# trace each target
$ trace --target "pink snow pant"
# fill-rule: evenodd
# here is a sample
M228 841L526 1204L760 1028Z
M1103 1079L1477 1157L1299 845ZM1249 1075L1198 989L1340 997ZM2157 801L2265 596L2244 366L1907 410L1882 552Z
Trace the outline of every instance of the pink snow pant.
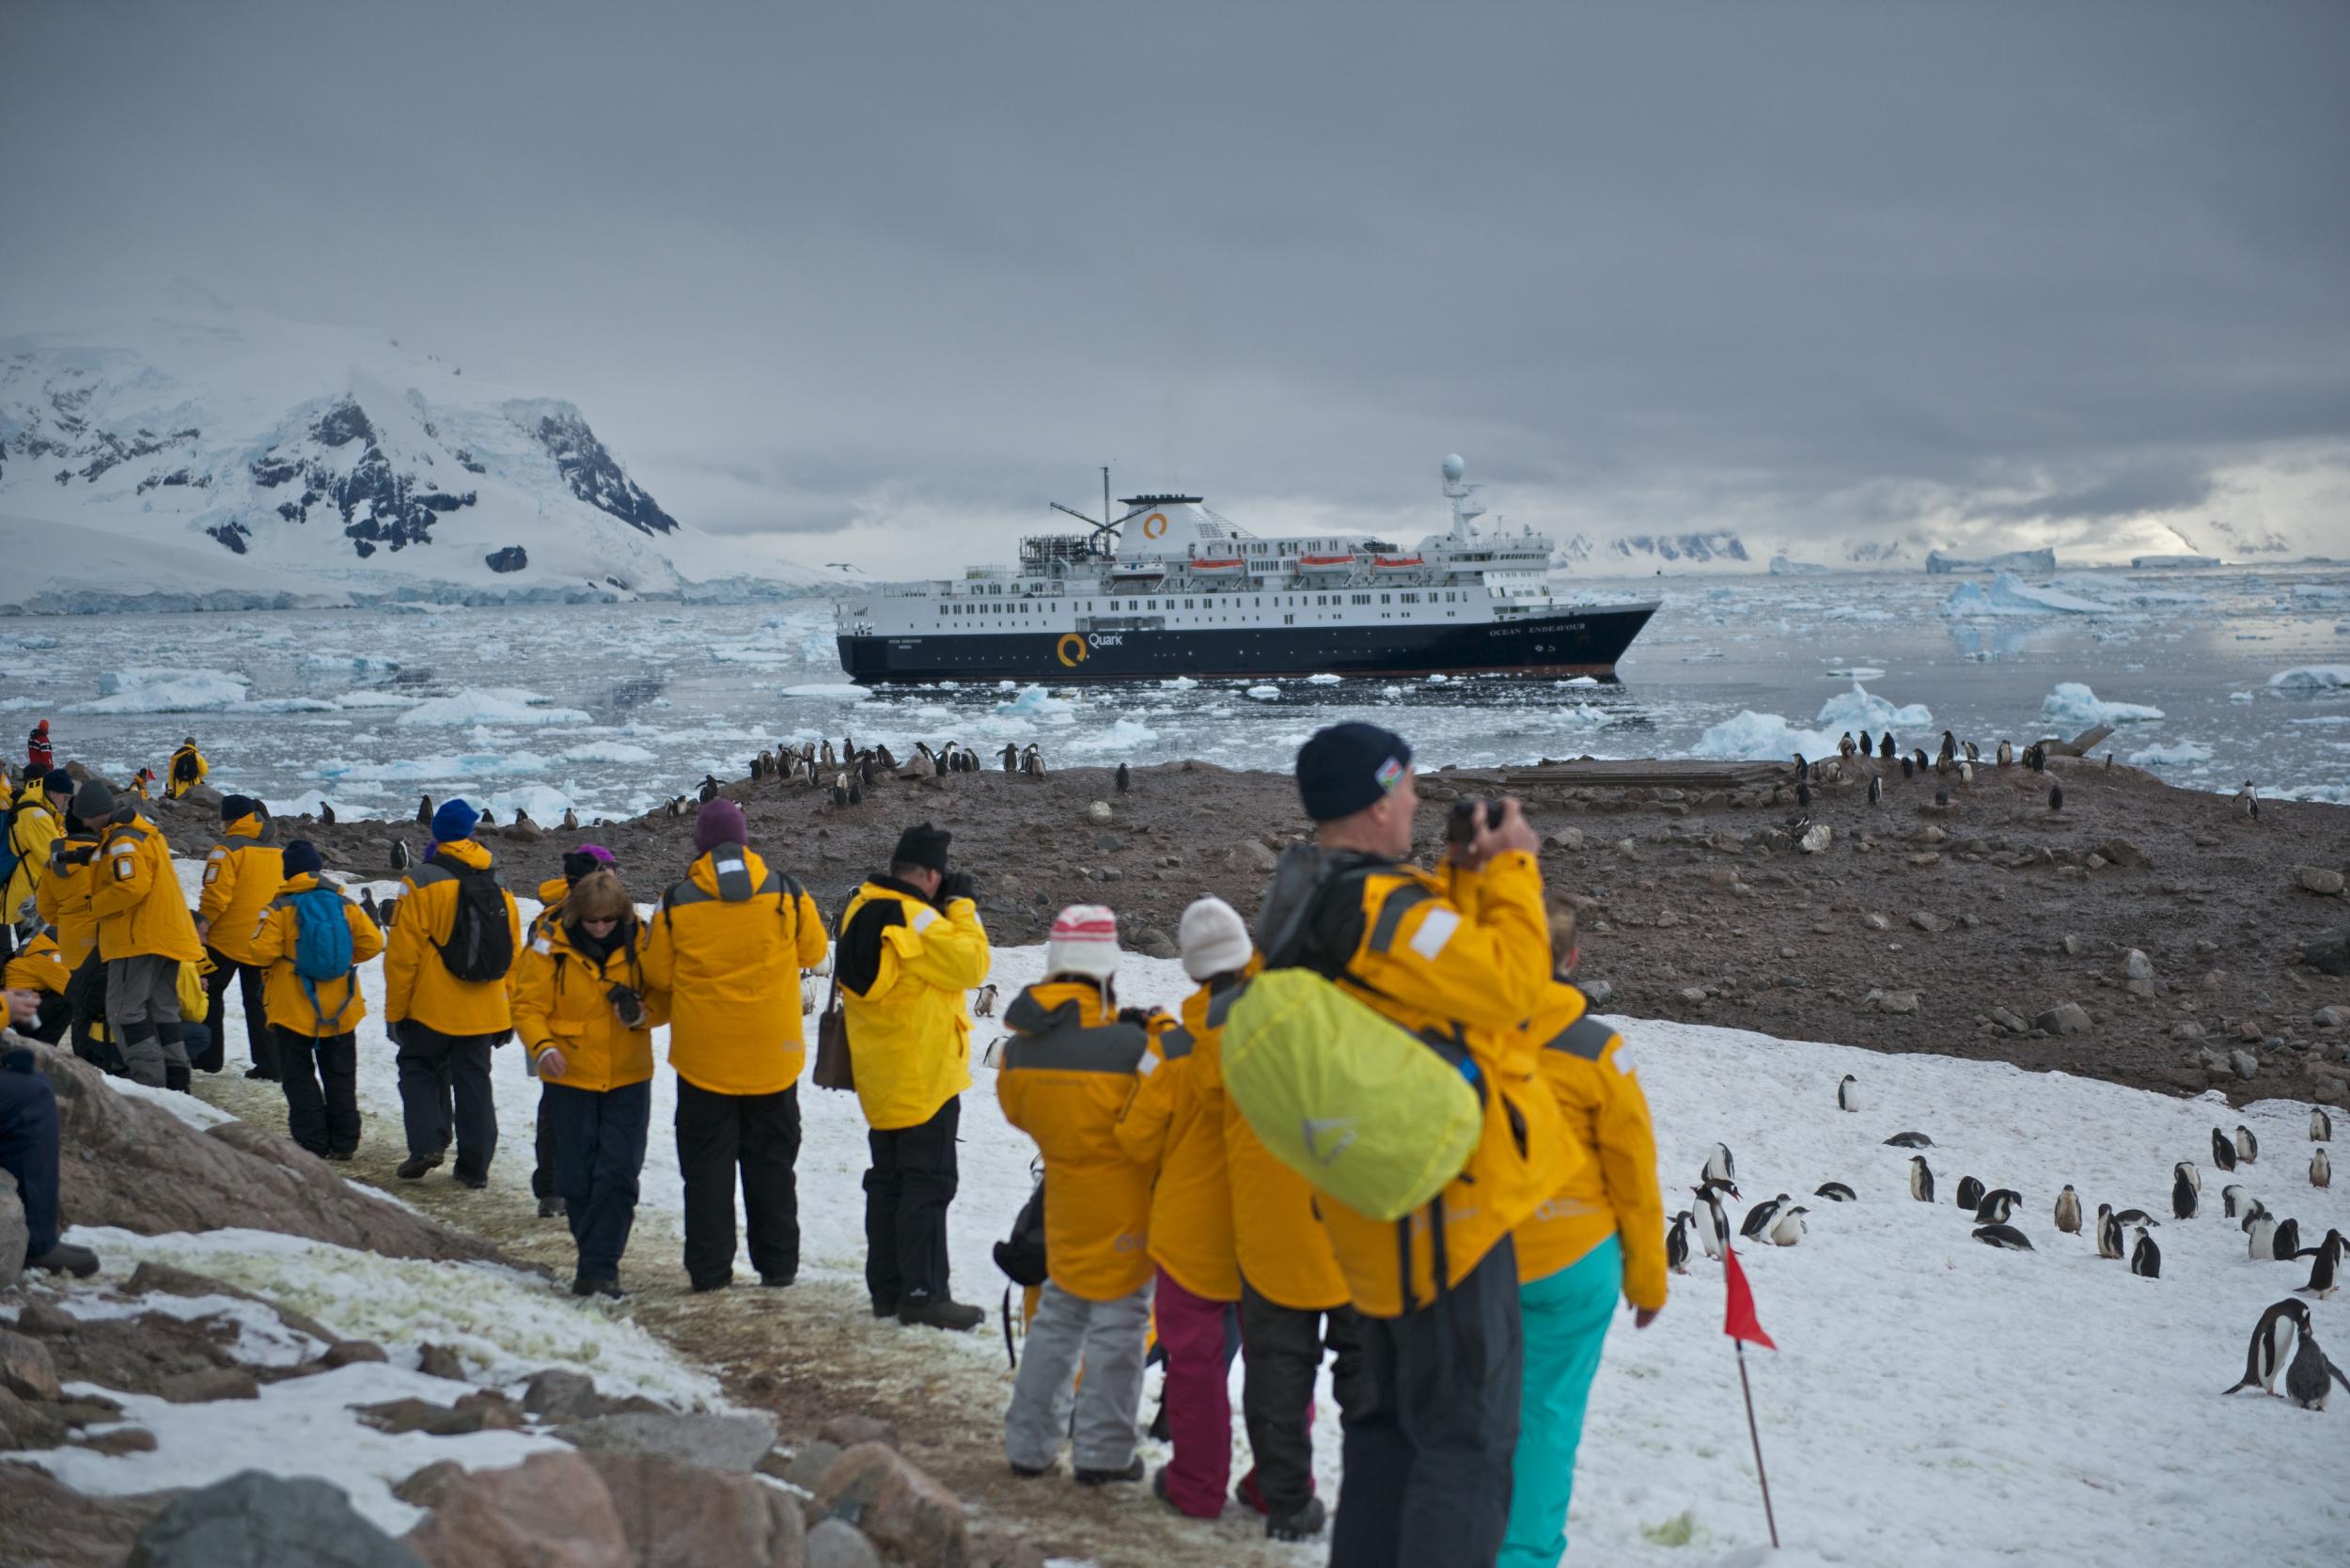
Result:
M1163 1403L1174 1452L1166 1473L1167 1500L1184 1515L1206 1519L1219 1517L1225 1504L1231 1457L1231 1418L1229 1387L1228 1322L1233 1305L1202 1297L1189 1292L1161 1267L1154 1299L1158 1340L1167 1357Z

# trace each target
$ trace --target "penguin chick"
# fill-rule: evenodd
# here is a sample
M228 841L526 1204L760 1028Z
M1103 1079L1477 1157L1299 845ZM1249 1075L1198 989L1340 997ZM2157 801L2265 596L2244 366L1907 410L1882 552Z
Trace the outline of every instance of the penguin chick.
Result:
M2055 1202L2054 1222L2060 1233L2080 1234L2082 1218L2079 1200L2074 1187L2068 1184L2062 1189Z
M1856 1201L1856 1195L1852 1187L1843 1183L1831 1181L1815 1189L1814 1196L1840 1202Z
M2311 1186L2318 1188L2328 1188L2330 1184L2330 1163L2326 1150L2321 1147L2313 1152L2309 1169L2309 1177Z
M1934 1174L1923 1155L1912 1155L1910 1175L1910 1192L1914 1200L1929 1203L1934 1201Z
M2299 1408L2324 1410L2333 1382L2339 1381L2350 1388L2350 1378L2327 1358L2315 1340L2313 1325L2305 1320L2298 1335L2299 1346L2285 1371L2286 1399Z
M2161 1252L2145 1227L2141 1226L2135 1231L2137 1239L2129 1259L2129 1272L2134 1276L2154 1278L2160 1278Z
M1855 1075L1847 1074L1841 1080L1838 1090L1838 1104L1841 1110L1847 1112L1856 1112L1859 1110L1859 1093Z
M1789 1247L1796 1245L1806 1229L1803 1217L1808 1212L1808 1208L1798 1205L1788 1208L1779 1215L1770 1228L1769 1239L1775 1246Z
M2011 1226L2002 1223L1980 1225L1971 1233L1973 1238L1987 1245L2011 1250L2025 1251L2035 1250L2029 1239L2019 1231Z
M1668 1269L1673 1273L1686 1274L1689 1247L1688 1229L1693 1219L1692 1212L1684 1210L1676 1214L1671 1220L1666 1246Z
M2238 1161L2243 1164L2256 1163L2258 1155L2258 1142L2256 1135L2248 1127L2243 1124L2237 1124L2233 1139L2234 1149Z

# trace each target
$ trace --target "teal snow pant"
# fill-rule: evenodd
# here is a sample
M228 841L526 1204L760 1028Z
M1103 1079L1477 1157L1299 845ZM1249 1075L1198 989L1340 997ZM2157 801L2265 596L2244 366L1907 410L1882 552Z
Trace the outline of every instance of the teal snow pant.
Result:
M1506 1539L1498 1560L1499 1568L1553 1568L1565 1557L1567 1511L1589 1393L1622 1286L1622 1260L1619 1239L1612 1235L1574 1264L1519 1288L1525 1349L1521 1420L1513 1465L1514 1480Z

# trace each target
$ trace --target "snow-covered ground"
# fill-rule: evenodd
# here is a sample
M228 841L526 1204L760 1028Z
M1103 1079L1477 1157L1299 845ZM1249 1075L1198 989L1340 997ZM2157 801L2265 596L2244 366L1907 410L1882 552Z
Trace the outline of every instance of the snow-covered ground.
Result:
M2205 1168L2204 1217L2159 1226L2163 1278L2143 1280L2052 1225L2053 1199L2069 1182L2092 1214L2099 1201L2166 1214L2173 1162L2207 1164L2210 1128L2246 1122L2261 1136L2262 1159L2230 1177L2314 1240L2350 1222L2350 1189L2309 1187L2306 1105L2270 1101L2245 1109L1935 1056L1893 1057L1698 1026L1621 1020L1655 1113L1668 1198L1681 1200L1713 1141L1731 1144L1748 1201L1786 1192L1810 1204L1810 1232L1794 1248L1745 1247L1762 1320L1780 1347L1748 1356L1787 1562L1905 1565L2056 1562L2128 1568L2220 1561L2307 1568L2341 1564L2350 1519L2342 1460L2350 1395L2318 1414L2248 1393L2223 1400L2259 1311L2304 1281L2308 1264L2252 1263L2237 1226L2218 1217L2220 1178ZM1594 1392L1578 1470L1570 1565L1746 1562L1764 1535L1716 1267L1700 1257L1651 1330L1618 1320ZM504 1295L449 1303L410 1266L330 1260L300 1282L300 1304L340 1330L456 1340L486 1371L562 1359L533 1309ZM861 1279L864 1129L852 1096L807 1090L800 1179L805 1278ZM1029 1192L1031 1147L1002 1121L984 1065L964 1106L962 1188L950 1231L958 1291L989 1301L1003 1285L987 1255ZM623 1276L679 1269L669 1247L681 1192L668 1128L675 1079L658 1074L640 1230ZM128 1259L138 1247L267 1289L284 1250L229 1235L138 1244L107 1233L98 1240ZM1949 1197L1964 1175L2023 1193L2016 1223L2036 1245L2029 1255L1984 1247ZM512 1050L498 1058L502 1147L494 1181L510 1190L527 1176L535 1093ZM372 1016L362 1031L361 1094L380 1137L398 1136L392 1050L380 1032L380 965L364 976ZM1171 1006L1189 989L1177 964L1128 956L1120 985L1124 1001ZM1929 1207L1907 1198L1908 1152L1882 1140L1906 1129L1926 1132L1944 1201ZM2313 1304L2319 1334L2340 1361L2350 1347L2350 1295ZM994 978L1005 999L1042 970L1041 949L999 949ZM976 1334L935 1352L1000 1370L1000 1347ZM1337 1428L1318 1427L1318 1463L1326 1495L1339 1482ZM1858 1076L1865 1110L1838 1112L1834 1086L1846 1072ZM607 1344L594 1351L600 1381L636 1352ZM1856 1189L1849 1205L1807 1197L1830 1179ZM974 1047L984 1054L1001 1027L980 1021Z

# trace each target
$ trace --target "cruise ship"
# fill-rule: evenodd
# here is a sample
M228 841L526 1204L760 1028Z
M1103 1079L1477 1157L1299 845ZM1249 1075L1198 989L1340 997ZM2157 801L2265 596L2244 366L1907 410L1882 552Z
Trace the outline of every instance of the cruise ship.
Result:
M1658 602L1582 605L1555 598L1545 581L1554 541L1486 520L1458 455L1441 464L1451 525L1409 547L1367 535L1261 539L1216 513L1198 494L1136 494L1110 506L1106 471L1102 519L1053 503L1089 530L1025 538L1017 565L968 567L958 579L877 587L840 602L835 614L843 671L860 684L1006 680L1059 683L1151 680L1466 674L1609 677Z

